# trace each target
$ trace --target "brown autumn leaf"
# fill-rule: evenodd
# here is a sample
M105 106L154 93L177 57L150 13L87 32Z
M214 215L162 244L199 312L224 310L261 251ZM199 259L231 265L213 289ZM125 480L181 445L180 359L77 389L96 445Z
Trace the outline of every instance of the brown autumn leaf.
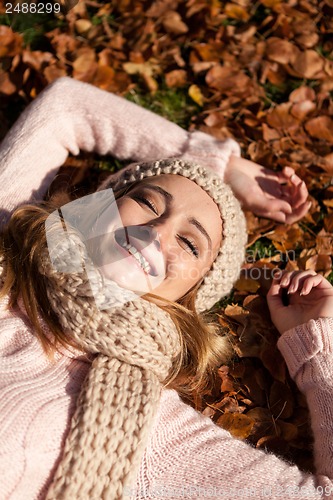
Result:
M279 6L282 2L282 0L260 0L260 3L264 5L266 7L271 8L275 8Z
M48 83L52 83L55 80L61 77L63 77L67 75L65 68L59 66L61 65L58 64L53 64L49 66L48 66L44 69L43 73Z
M301 52L292 64L292 68L296 73L299 77L308 79L321 78L323 77L324 62L325 62L323 57L319 55L316 51L312 50L306 50Z
M53 54L49 52L35 51L31 51L24 49L22 52L22 60L28 67L32 68L37 71L42 71L46 67L52 64L56 63L56 59Z
M229 375L229 367L225 365L224 365L219 368L217 372L222 381L221 386L221 392L227 392L234 391L234 385L233 381Z
M330 273L332 269L332 260L330 255L324 254L316 254L312 256L311 256L306 260L305 265L305 269L308 270L313 270L317 272L320 272L324 274L324 276L328 276Z
M164 28L168 34L169 33L176 35L179 35L184 34L188 32L188 27L183 21L179 13L175 11L169 11L163 16L162 21Z
M79 80L86 82L91 82L96 74L98 66L97 64L95 51L87 47L86 48L82 48L77 51L77 57L73 63L73 77Z
M233 287L240 291L244 291L254 293L258 292L257 291L259 287L260 289L260 284L257 280L253 279L250 277L241 276L236 282Z
M289 101L295 103L297 103L305 101L315 101L316 94L313 88L305 86L301 86L291 92L289 96Z
M230 67L225 67L218 65L214 65L208 72L206 76L206 82L210 87L218 90L222 92L231 92L236 94L244 92L248 87L250 83L249 77L242 72L237 70Z
M265 436L261 438L257 441L256 447L258 448L262 448L269 452L274 453L279 456L281 456L288 453L289 449L288 443L283 439L275 435L270 435L272 436Z
M12 80L10 74L0 70L0 93L3 94L7 95L11 95L15 94L16 91L17 93L17 88L16 84Z
M309 114L316 110L316 104L313 102L309 100L304 100L296 103L292 106L290 111L292 115L298 119L298 120L303 121L307 116Z
M331 213L325 216L323 220L324 225L324 229L321 229L316 236L316 250L318 254L327 255L332 255L333 243L333 211Z
M17 33L13 32L11 28L4 25L0 25L0 41L1 39L0 48L0 58L6 57L10 57L15 56L18 52L20 54L23 43L23 39L21 35Z
M228 304L224 312L227 317L228 317L235 321L236 321L244 326L247 322L247 317L249 313L249 312L242 308L241 306L237 305L232 305Z
M281 438L285 440L286 441L291 441L295 440L298 436L298 428L295 424L287 422L285 422L282 420L278 420L277 424L280 430L281 434Z
M299 51L295 45L287 40L283 39L272 37L267 41L266 50L266 54L269 60L274 61L278 63L285 64L292 64L298 56Z
M264 436L270 435L276 433L276 427L274 424L274 419L271 413L268 409L263 407L257 406L257 407L249 410L246 414L249 418L255 422L251 430L251 437L254 442L257 442L257 440Z
M195 53L199 56L201 61L212 62L217 62L220 60L221 52L223 45L222 43L216 43L218 42L212 43L199 43L195 45L194 46ZM192 52L192 57L194 57L193 50ZM195 61L192 58L193 62Z
M317 139L322 139L327 141L333 144L333 121L330 117L326 116L319 116L308 120L305 124L305 128L308 133L313 137Z
M187 82L187 73L186 71L181 69L177 69L169 72L165 74L165 78L166 84L168 87L173 88L183 87Z
M249 19L250 15L246 9L241 5L237 5L234 3L228 3L225 5L224 12L227 17L243 21L247 21Z
M104 65L102 64L98 64L97 70L94 79L94 85L95 85L104 90L109 90L112 86L114 82L115 76L115 71L109 66Z
M266 235L267 238L271 239L274 245L278 251L285 252L294 248L297 242L302 241L303 232L298 223L296 223L290 226L278 225L275 230L275 231Z
M269 126L265 123L262 124L263 139L267 142L276 140L280 138L281 138L281 131L280 133L277 129L268 127Z
M288 102L281 104L277 106L269 112L266 116L267 123L273 128L277 129L281 129L288 130L294 127L299 127L299 121L292 113L292 104Z
M216 423L223 428L228 431L235 437L239 439L245 439L249 436L254 425L254 420L246 415L237 413L225 413L219 417Z
M283 358L281 354L276 345L276 339L274 342L273 337L264 345L260 353L260 358L264 366L274 378L276 380L280 382L284 383L286 379L286 366Z
M328 245L329 245L332 250L333 246L333 211L326 216L325 216L323 220L324 228L330 233L332 234L328 235L329 241ZM324 200L324 203L330 202L331 203L330 207L333 208L333 200Z

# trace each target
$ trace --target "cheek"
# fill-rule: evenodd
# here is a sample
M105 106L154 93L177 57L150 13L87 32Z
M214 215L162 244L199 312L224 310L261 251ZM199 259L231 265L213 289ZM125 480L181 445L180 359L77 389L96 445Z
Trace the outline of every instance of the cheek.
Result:
M168 268L168 278L175 280L182 281L186 283L194 283L201 279L204 273L203 268L203 264L198 262L194 262L194 260L184 249L178 248L180 249L173 249L170 253L170 262Z
M120 198L117 202L118 211L122 222L123 226L127 226L131 225L142 224L144 221L144 216L143 218L144 213L140 206L133 200L126 198Z

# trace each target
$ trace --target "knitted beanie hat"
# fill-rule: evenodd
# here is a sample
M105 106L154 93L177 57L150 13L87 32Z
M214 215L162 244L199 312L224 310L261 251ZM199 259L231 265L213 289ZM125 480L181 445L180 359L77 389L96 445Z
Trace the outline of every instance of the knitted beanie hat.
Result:
M238 201L233 194L231 188L222 181L220 177L211 170L194 163L177 159L166 159L153 162L133 163L119 173L109 177L100 185L99 190L103 190L111 187L116 192L124 187L148 177L166 174L172 174L181 175L193 181L208 193L218 206L223 223L222 243L217 256L209 271L206 275L197 293L196 302L196 308L199 313L209 309L219 300L230 292L239 274L241 265L244 261L245 253L245 246L247 238L245 218Z

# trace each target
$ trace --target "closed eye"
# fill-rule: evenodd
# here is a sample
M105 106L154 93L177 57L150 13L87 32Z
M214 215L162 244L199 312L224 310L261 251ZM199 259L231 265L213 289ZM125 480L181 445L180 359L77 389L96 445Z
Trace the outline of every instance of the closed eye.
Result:
M140 195L134 195L133 199L142 203L149 207L156 215L158 215L158 211L155 204L149 199L144 196ZM187 238L183 236L177 235L179 239L183 241L188 247L191 251L193 255L197 258L199 257L199 251L197 246L191 241Z
M185 237L178 235L177 235L181 240L185 242L187 246L188 246L195 257L198 258L199 254L198 247L192 242Z
M138 200L143 203L147 206L157 215L158 215L158 212L156 207L154 203L150 200L149 199L142 196L137 195L133 197L136 200Z

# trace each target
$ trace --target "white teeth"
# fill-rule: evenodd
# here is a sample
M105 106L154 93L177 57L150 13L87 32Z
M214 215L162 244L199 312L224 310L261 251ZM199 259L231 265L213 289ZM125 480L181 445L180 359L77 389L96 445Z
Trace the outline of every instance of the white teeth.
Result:
M131 245L126 243L122 243L121 246L128 250L136 259L142 268L148 273L150 273L151 268L149 264L145 258L143 256L135 247Z

